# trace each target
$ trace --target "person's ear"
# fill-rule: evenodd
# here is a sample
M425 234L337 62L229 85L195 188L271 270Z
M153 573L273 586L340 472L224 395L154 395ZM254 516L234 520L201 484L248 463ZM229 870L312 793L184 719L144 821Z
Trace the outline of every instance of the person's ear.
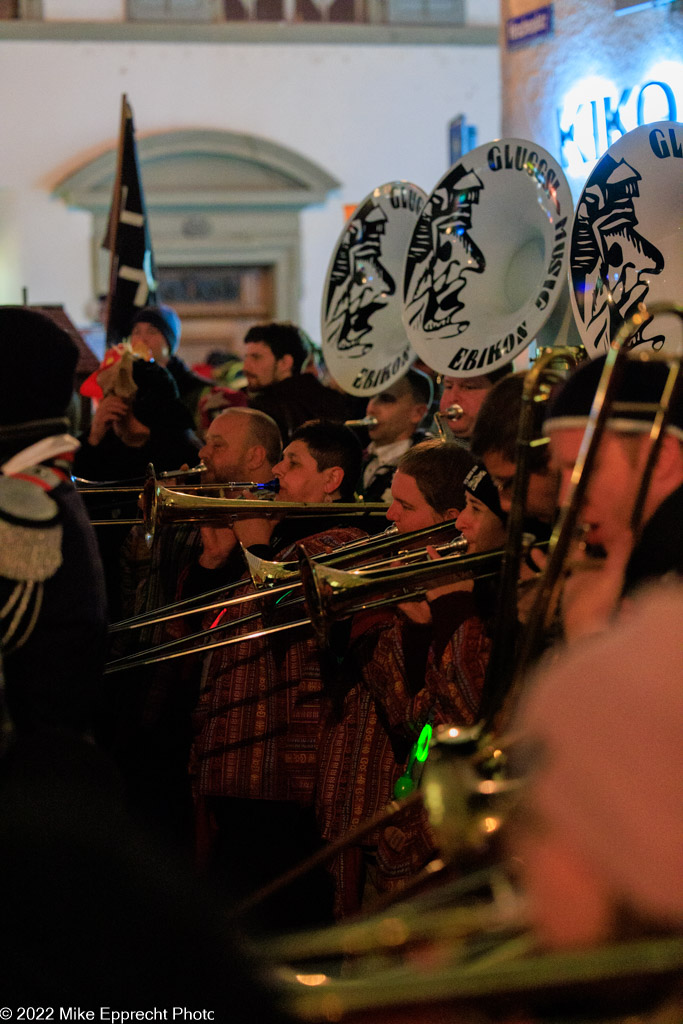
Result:
M338 491L342 484L344 477L344 471L341 467L336 466L328 468L324 472L324 487L325 493L330 495Z
M414 405L411 410L409 417L410 422L417 426L422 420L426 414L428 409L427 404L423 403L418 405Z
M449 507L445 512L442 517L443 521L447 521L454 520L459 516L462 511L463 510L455 507Z
M278 374L281 379L292 375L293 369L293 356L290 354L285 354L277 360Z
M246 458L246 466L250 471L260 469L264 464L266 460L266 448L262 445L252 445L247 449Z

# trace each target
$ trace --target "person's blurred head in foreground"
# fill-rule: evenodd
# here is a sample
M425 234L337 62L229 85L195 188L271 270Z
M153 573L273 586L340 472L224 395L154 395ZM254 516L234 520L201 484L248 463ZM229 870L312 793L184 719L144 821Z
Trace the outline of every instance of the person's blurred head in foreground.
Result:
M511 823L509 840L528 899L532 923L543 943L552 948L591 946L604 941L683 928L683 790L678 764L683 743L683 661L681 645L683 614L683 585L676 583L645 591L628 607L615 627L576 648L550 668L544 666L531 683L516 724L528 742L532 764L529 793L516 820Z

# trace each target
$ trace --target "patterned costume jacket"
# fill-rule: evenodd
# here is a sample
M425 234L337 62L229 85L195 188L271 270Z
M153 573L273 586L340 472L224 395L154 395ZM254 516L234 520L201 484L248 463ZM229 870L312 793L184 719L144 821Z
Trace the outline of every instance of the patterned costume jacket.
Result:
M490 644L470 593L458 593L433 603L433 626L415 626L401 615L386 612L361 614L354 619L350 656L361 678L344 693L341 712L328 700L322 728L315 803L321 836L331 842L379 812L392 800L395 782L403 773L412 746L425 722L472 724L477 718ZM433 846L423 814L414 812L400 817L391 829L377 829L363 837L362 846L378 849L379 870L386 876L386 887L391 889L391 878L403 880L425 862ZM331 865L337 888L336 907L339 916L354 909L351 893L357 886L358 861L353 856L340 857Z
M322 688L322 666L319 648L313 637L301 630L235 644L212 652L205 663L199 703L195 713L195 740L192 763L196 795L311 802L313 795ZM299 545L310 555L325 553L365 535L357 528L332 528L304 539ZM248 633L267 625L268 612L240 626L240 633ZM232 620L254 612L253 604L244 604L229 609ZM296 546L290 546L277 554L282 561L296 557ZM244 594L254 592L251 583L245 585ZM300 606L293 617L302 617Z

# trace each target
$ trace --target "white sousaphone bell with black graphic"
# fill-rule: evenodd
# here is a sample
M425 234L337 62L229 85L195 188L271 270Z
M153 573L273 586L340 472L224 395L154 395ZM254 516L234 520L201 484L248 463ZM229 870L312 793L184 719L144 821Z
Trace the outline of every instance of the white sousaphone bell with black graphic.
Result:
M401 324L402 280L405 257L414 226L426 200L425 192L406 181L394 181L374 189L352 213L339 238L329 265L322 301L322 345L324 360L332 376L346 392L369 397L386 389L407 372L416 357Z
M617 139L593 167L577 204L570 249L570 292L576 324L590 359L604 354L622 324L637 312L639 304L670 303L679 301L683 276L683 125L675 122L659 122L640 126ZM664 356L681 344L680 321L675 317L659 316L655 321L645 320L630 343L632 347L643 345L655 352L665 349Z
M445 375L477 376L491 371L517 357L534 339L540 345L579 343L571 314L567 283L573 205L569 186L559 165L547 151L529 141L513 138L491 142L466 153L436 185L417 220L405 261L402 319L411 345L428 366Z

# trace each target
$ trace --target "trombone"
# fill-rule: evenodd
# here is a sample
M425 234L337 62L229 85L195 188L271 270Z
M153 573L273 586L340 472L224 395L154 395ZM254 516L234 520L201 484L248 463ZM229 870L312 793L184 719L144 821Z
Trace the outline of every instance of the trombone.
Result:
M482 718L486 719L495 712L510 686L515 664L515 647L517 635L517 589L521 559L525 542L524 533L524 516L533 450L548 444L549 437L534 437L538 429L538 409L550 400L554 387L578 364L579 354L575 347L546 348L524 377L519 421L516 440L516 468L508 518L506 543L498 589L492 634L494 639L486 670L481 709Z
M278 633L313 626L320 643L326 647L328 639L327 623L348 618L363 610L389 606L401 601L417 599L433 586L495 575L499 571L503 550L473 555L451 554L439 559L388 569L361 568L349 573L317 563L307 555L301 564L304 597L288 601L284 598L298 585L291 583L247 596L250 601L278 596L278 609L304 605L309 614L305 617L215 641L205 642L215 631L229 627L239 627L258 618L261 613L257 612L199 632L108 663L106 674L211 650ZM205 610L225 607L239 603L246 598L238 597L206 606ZM178 650L181 645L201 641L194 646Z
M408 552L432 544L436 545L458 541L461 536L452 519L432 526L401 534L393 524L380 535L349 542L329 554L315 556L313 560L328 565L338 565L348 567L367 565L374 555L386 554L392 558L402 558ZM191 614L209 611L224 605L220 602L208 605L196 603L215 598L225 597L226 593L244 585L246 581L242 578L234 583L182 601L173 602L154 611L118 622L109 627L109 632L117 632L127 629L154 625ZM292 584L300 580L299 561L280 562L260 559L244 549L245 556L253 584L259 592L285 582Z
M251 518L278 518L288 515L294 518L325 516L332 518L371 515L385 515L389 507L387 503L361 502L321 502L317 503L277 502L266 499L245 499L213 498L187 494L181 491L163 487L151 476L146 482L142 497L143 521L147 538L150 544L158 527L162 525L197 522L207 525L230 527L236 520Z
M525 631L507 709L509 715L527 668L538 656L549 616L552 612L571 543L575 536L578 518L599 447L611 413L643 408L643 401L619 402L615 398L629 358L659 359L668 363L668 372L658 403L648 404L654 416L650 432L650 449L634 504L631 526L634 533L638 530L650 481L660 450L670 406L681 371L681 357L656 356L630 349L628 342L641 325L656 316L674 314L683 322L683 306L671 303L657 303L648 308L642 303L639 311L622 324L607 354L573 472L569 492L550 539L548 562Z
M149 478L156 480L176 479L181 476L191 476L207 472L207 467L201 462L198 466L187 470L171 470L156 474L152 465L148 467L147 477L128 480L93 481L78 477L71 478L81 496L96 496L104 501L103 505L88 506L90 513L96 513L100 507L107 508L114 507L127 496L130 501L142 494ZM182 484L182 493L189 494L198 493L224 496L224 492L233 490L242 491L247 490L256 492L263 491L275 492L279 491L279 479L274 479L267 482L239 481L208 483L204 482ZM90 518L92 526L120 525L136 525L142 520L138 517L134 518L111 517L107 519Z
M186 470L179 469L155 473L154 468L150 463L146 478L134 478L126 480L94 481L75 476L71 478L80 494L112 494L139 493L150 473L154 474L157 479L164 480L206 473L208 469L202 461L197 466ZM185 486L197 490L207 485L189 484ZM224 484L223 486L228 487L237 485Z

